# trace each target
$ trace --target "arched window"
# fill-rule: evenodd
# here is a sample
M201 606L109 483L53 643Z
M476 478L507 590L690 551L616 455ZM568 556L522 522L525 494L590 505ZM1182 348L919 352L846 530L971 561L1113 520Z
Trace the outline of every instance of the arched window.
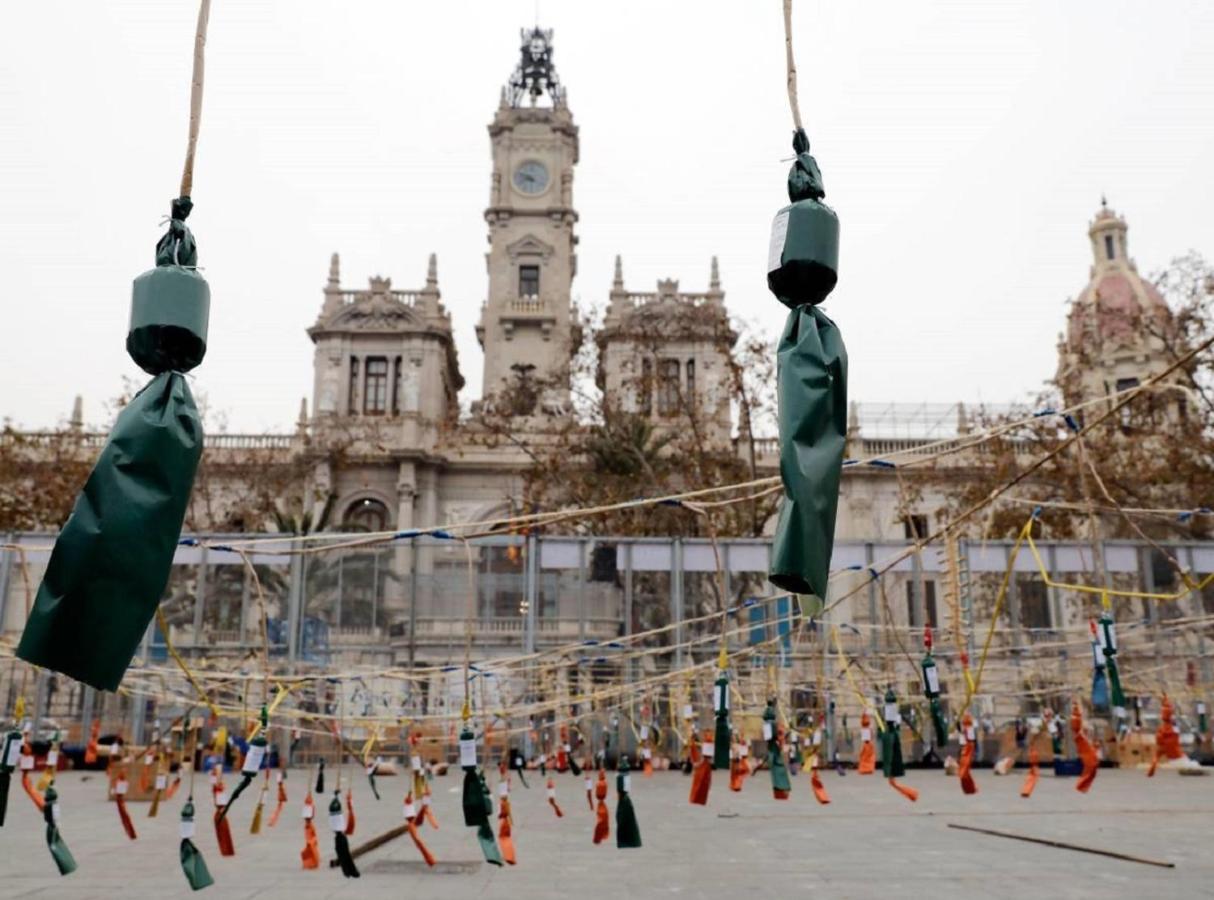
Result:
M382 502L368 497L355 502L347 509L343 518L343 530L347 531L368 532L379 532L386 531L388 526L388 509Z

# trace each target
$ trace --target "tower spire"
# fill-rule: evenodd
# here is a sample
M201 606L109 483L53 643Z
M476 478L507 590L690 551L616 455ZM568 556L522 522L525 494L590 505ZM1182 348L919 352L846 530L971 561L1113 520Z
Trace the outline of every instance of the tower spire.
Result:
M720 290L720 282L718 258L715 254L711 259L711 265L709 287L710 291L716 292Z
M618 253L615 257L614 267L613 290L624 291L624 284L622 266L622 257Z
M437 288L438 283L437 268L437 258L436 253L431 252L429 256L426 283L426 288Z
M328 278L328 287L340 288L340 262L338 252L333 252L331 256Z

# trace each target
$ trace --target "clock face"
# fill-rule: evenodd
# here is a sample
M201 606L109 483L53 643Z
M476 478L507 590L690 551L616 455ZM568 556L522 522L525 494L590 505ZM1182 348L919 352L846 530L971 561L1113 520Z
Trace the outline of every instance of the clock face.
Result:
M549 178L547 169L542 163L533 160L522 163L514 173L513 182L516 189L525 194L539 194L547 188Z

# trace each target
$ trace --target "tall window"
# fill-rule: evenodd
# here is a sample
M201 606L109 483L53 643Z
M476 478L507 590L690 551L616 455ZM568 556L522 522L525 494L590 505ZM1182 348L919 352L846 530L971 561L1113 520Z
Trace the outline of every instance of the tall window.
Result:
M664 359L659 361L658 392L658 411L660 415L667 416L675 414L678 409L680 370L680 362L676 359Z
M686 372L687 394L690 402L694 403L694 399L696 395L696 387L695 380L696 376L695 359L688 359L686 363Z
M392 400L392 415L400 415L402 400L401 396L402 388L402 370L403 360L399 356L394 359L394 370Z
M350 414L356 414L359 404L359 359L353 356L350 361L350 372L348 398L348 410Z
M383 415L387 412L388 390L388 362L386 358L380 357L371 357L366 360L366 379L364 405L364 413L371 415Z
M1016 585L1018 594L1020 621L1023 628L1031 630L1049 629L1052 625L1048 591L1046 584L1035 574L1017 575Z
M917 623L914 610L916 593L918 589L917 579L913 577L906 582L907 622L913 626L928 624L934 629L938 628L936 593L936 585L934 579L924 579L923 584L924 593L923 602L923 610L925 621Z
M539 284L540 274L540 270L538 265L521 265L519 268L519 297L538 297L540 292Z
M347 509L343 518L342 526L345 531L378 533L387 530L388 512L387 507L381 502L375 499L365 498L354 503Z
M643 358L641 365L641 382L638 388L641 414L648 416L652 414L653 401L653 367L651 359Z
M1109 260L1113 260L1115 256L1114 239L1112 235L1106 235L1104 237L1105 243L1106 255Z

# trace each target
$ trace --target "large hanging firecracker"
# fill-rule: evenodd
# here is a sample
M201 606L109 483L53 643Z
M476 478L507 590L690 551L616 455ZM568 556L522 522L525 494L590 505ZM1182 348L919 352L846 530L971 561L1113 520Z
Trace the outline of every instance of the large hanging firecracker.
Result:
M306 794L302 810L302 817L304 824L305 846L300 855L303 869L319 869L320 859L318 840L314 824L315 810L312 791Z
M1116 657L1118 648L1114 621L1106 597L1105 601L1106 607L1102 613L1097 624L1097 635L1101 652L1104 658L1109 686L1109 701L1119 727L1124 727L1126 718L1125 699L1122 689Z
M120 771L113 785L114 800L123 828L129 839L133 840L138 839L133 823L126 805L126 798L129 788L129 784L125 772Z
M976 730L972 716L966 711L959 725L961 747L958 773L963 793L968 795L977 793L977 787L971 771L977 748L977 737Z
M169 230L157 244L154 268L135 279L126 348L133 361L154 378L120 411L112 431L55 545L16 653L30 663L60 672L99 689L116 690L164 594L203 445L203 427L185 375L202 362L207 348L210 295L207 283L199 272L196 242L185 222L190 213L194 157L201 109L203 52L210 0L202 0L195 43L189 138L179 196L171 202Z
M335 848L335 856L344 876L348 878L360 878L360 873L352 857L346 832L346 816L343 809L339 791L335 790L328 809L330 827L334 834Z
M1033 792L1038 782L1039 776L1038 766L1039 760L1039 755L1033 739L1034 735L1029 737L1028 756L1029 770L1022 785L1020 795L1023 798L1029 798Z
M182 808L180 826L180 862L187 881L193 890L199 890L214 883L202 855L193 841L195 834L195 808L191 794Z
M509 781L506 779L499 782L498 786L499 802L498 820L499 818L498 842L503 859L510 866L516 865L517 859L513 839L513 822L509 797Z
M871 720L868 709L864 708L860 721L860 731L861 747L857 764L857 774L866 775L873 774L875 770L875 762L876 756L872 733Z
M767 743L767 760L771 778L773 797L778 800L788 800L791 790L791 782L776 718L775 699L770 699L763 714L763 738Z
M905 768L902 754L900 730L902 718L894 691L888 689L884 696L883 716L885 727L882 733L882 757L883 773L892 787L913 802L918 800L918 791L908 786L899 784L896 779L905 776Z
M275 779L277 787L276 806L270 817L268 824L271 828L275 827L288 800L285 785L285 770L280 767L275 773Z
M1160 722L1156 732L1156 742L1152 761L1148 771L1148 777L1153 777L1161 759L1174 760L1184 759L1185 755L1181 747L1180 736L1174 724L1173 717L1174 713L1172 704L1167 695L1163 694L1161 699Z
M594 795L597 802L595 809L595 825L593 831L593 843L597 845L605 841L610 835L609 813L606 803L608 792L605 769L599 768L594 790Z
M462 805L466 827L477 827L477 837L486 862L500 867L503 863L489 818L493 811L492 798L478 763L476 738L470 724L470 711L466 705L463 712L464 725L459 737L460 764L465 774L462 795Z
M925 654L921 663L925 695L928 700L935 738L936 747L944 747L947 742L947 728L939 698L941 694L938 669L932 654L933 640L931 626L927 625L924 630L924 640Z
M731 735L729 718L730 704L727 648L722 644L719 655L718 666L719 672L714 687L715 730L713 746L714 750L712 764L714 769L727 770L730 765Z
M60 808L57 793L53 785L47 787L43 812L44 821L46 826L46 841L52 857L61 875L65 876L75 871L77 865L70 851L63 840L59 830Z
M1096 776L1099 765L1099 755L1094 745L1085 733L1083 719L1079 705L1076 701L1072 707L1070 722L1079 758L1082 765L1081 774L1076 784L1076 790L1085 793L1090 789Z
M713 762L715 751L710 734L705 730L702 742L698 744L698 748L695 754L696 761L693 765L693 771L689 799L689 803L696 805L706 805L707 803L712 781ZM693 729L691 740L694 746L697 738Z
M642 843L639 827L631 797L631 784L630 767L627 756L621 755L616 781L617 793L616 828L617 848L625 849L640 848Z
M263 704L260 715L260 723L257 733L249 742L241 767L241 779L233 790L227 802L220 810L220 818L224 818L235 801L259 773L265 760L267 748L268 714L266 706Z
M1110 707L1108 683L1106 672L1105 658L1101 649L1096 620L1089 621L1091 647L1093 658L1093 678L1091 696L1091 701L1093 712L1108 712Z
M557 818L563 818L563 812L557 802L556 797L556 789L554 780L551 776L547 779L546 788L546 795L547 801L553 810Z
M235 851L229 823L223 814L229 802L227 790L222 778L222 773L220 768L217 764L212 771L212 793L214 809L213 818L217 842L222 856L226 857L235 855Z

